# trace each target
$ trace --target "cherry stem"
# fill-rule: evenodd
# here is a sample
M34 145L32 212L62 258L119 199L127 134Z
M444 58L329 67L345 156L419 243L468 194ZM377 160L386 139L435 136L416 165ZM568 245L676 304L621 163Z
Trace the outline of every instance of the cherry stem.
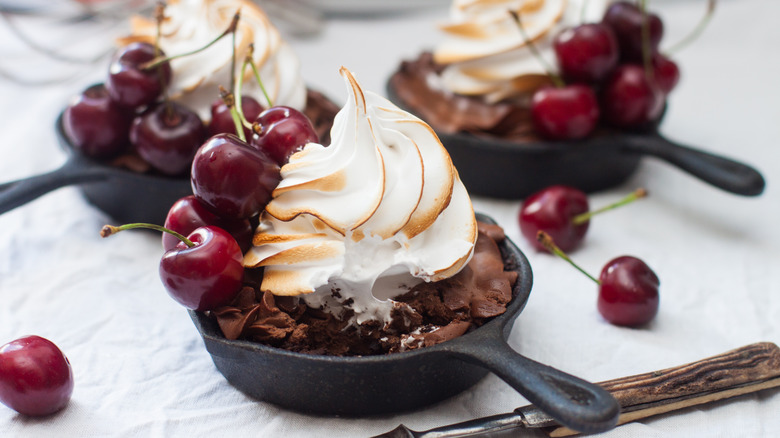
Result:
M220 97L225 104L229 110L235 126L237 136L244 142L246 142L246 137L243 129L242 116L236 108L235 96L224 88L225 87L219 86L220 93Z
M646 0L640 0L640 8L643 18L641 27L642 51L643 64L647 78L652 82L654 74L652 66L652 56L650 44L649 16L646 7Z
M592 216L620 207L647 196L647 191L643 188L639 188L620 200L599 209L582 213L573 217L572 222L575 225L580 225L590 220Z
M537 240L549 251L566 261L586 276L596 283L600 285L600 281L579 266L564 252L556 245L550 235L543 231L539 231L537 234Z
M589 1L585 0L582 5L581 9L580 10L580 21L581 23L585 23L586 19L586 12Z
M268 104L269 108L274 106L273 102L265 88L258 69L254 61L253 57L254 47L253 43L249 43L248 53L245 59L244 67L242 67L242 73L247 64L249 65L252 70L258 84Z
M159 64L156 69L163 93L163 100L165 107L165 121L171 125L176 125L178 121L173 119L177 117L168 97L168 87L163 69ZM162 34L162 24L164 20L165 3L158 1L155 7L156 33L154 46L155 54L155 59L160 58L160 42Z
M210 47L227 35L235 32L240 18L240 8L234 15L232 21L226 30L216 38L204 46L189 52L165 57L157 57L139 66L143 70L154 68L163 63L166 62L183 57L189 56L200 52Z
M704 15L692 32L665 52L669 55L678 51L691 43L699 37L703 31L708 25L714 13L716 4L716 0L709 0L707 8Z
M561 88L566 85L559 75L555 74L551 67L543 57L535 45L526 32L520 16L515 10L509 10L509 12L517 23L519 30L525 43L539 61L545 71L553 83L557 88Z
M167 233L172 235L179 239L187 245L190 249L196 245L185 236L179 233L159 225L148 223L132 223L119 226L106 225L101 229L100 234L101 237L106 238L119 232L131 229L150 229Z

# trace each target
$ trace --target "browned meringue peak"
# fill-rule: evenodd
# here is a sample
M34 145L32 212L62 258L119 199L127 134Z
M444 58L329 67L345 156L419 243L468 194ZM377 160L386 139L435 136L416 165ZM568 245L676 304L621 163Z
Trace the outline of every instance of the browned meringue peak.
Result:
M452 92L470 96L480 96L490 103L533 91L545 80L546 72L543 64L529 48L529 40L538 49L549 65L553 65L552 39L563 27L578 24L582 19L583 0L454 0L451 8L450 23L440 27L445 35L444 41L434 50L434 62L447 66L441 73L441 86ZM586 18L600 17L606 6L606 0L593 0L584 5ZM520 15L527 39L523 37L516 22L508 12L512 10Z
M300 70L299 60L263 11L255 2L248 0L170 0L166 6L161 38L158 44L168 56L186 53L204 46L225 31L231 22L236 12L240 10L240 18L236 34L236 56L238 67L248 53L250 42L254 45L253 58L257 65L264 85L274 104L290 106L302 110L306 103L306 88ZM230 87L233 50L233 40L231 36L226 36L212 46L199 53L172 60L173 77L169 88L171 97L194 109L205 119L209 118L208 111L210 104L219 97L218 86ZM131 20L131 34L119 40L120 45L135 41L155 42L156 26L155 20L135 15ZM259 87L249 68L244 79L243 94L254 96L261 104L267 105Z
M282 168L282 179L256 230L255 247L246 254L244 264L249 267L265 266L262 290L279 295L312 294L304 299L311 305L337 307L330 292L337 287L340 291L339 302L347 301L359 320L382 318L386 321L393 306L390 299L420 281L435 281L455 275L470 258L476 236L476 224L471 203L446 151L428 125L374 93L363 90L350 72L342 68L349 95L345 106L336 117L331 134L331 147L309 144Z

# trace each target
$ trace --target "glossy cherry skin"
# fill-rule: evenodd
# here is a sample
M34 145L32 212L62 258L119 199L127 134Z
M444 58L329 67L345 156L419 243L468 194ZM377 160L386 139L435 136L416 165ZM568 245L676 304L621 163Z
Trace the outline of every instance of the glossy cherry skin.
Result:
M287 163L290 156L308 143L320 141L310 120L301 112L292 108L283 106L275 106L264 111L254 120L260 129L252 138L250 142L253 146L264 152L281 166Z
M186 236L202 226L213 225L223 229L234 237L242 251L246 252L252 245L253 230L250 221L246 219L240 220L222 218L209 211L193 194L177 200L170 209L165 222L164 227ZM166 251L171 250L181 241L170 233L163 233L162 240L163 246Z
M587 23L574 27L565 29L554 38L553 46L561 75L568 81L588 83L600 82L616 67L619 55L618 44L611 28L601 23Z
M635 3L620 1L610 5L604 15L602 22L613 30L620 50L620 59L624 62L641 62L643 58L644 45L642 28L646 17ZM663 23L657 15L647 12L649 44L650 55L656 53L663 34Z
M184 106L174 102L167 102L156 105L135 118L130 130L130 138L131 142L140 156L153 167L161 173L173 176L185 174L190 167L194 154L203 142L206 136L206 129L198 115Z
M136 42L122 48L115 54L109 67L109 72L106 85L109 94L114 101L126 107L136 108L153 103L160 97L165 86L170 83L172 74L170 64L166 62L155 68L147 69L141 69L142 65L156 58L157 52L153 45L141 42ZM164 53L160 50L159 55L164 57Z
M44 338L37 336L26 336L8 343L0 347L0 402L22 414L32 416L43 416L52 414L64 408L70 400L74 386L72 368L67 358L55 344Z
M612 260L606 264L602 270L599 279L600 283L597 306L599 311L604 318L611 323L617 325L634 327L644 325L653 319L657 313L659 305L659 280L656 274L640 259L630 256L622 256Z
M580 139L588 136L595 128L598 122L600 113L598 101L592 89L586 85L573 84L561 88L551 87L543 88L535 92L532 98L531 110L533 125L536 131L545 138L557 140L565 140Z
M236 127L229 109L227 105L220 99L213 102L211 106L211 120L208 126L209 137L222 133L236 134ZM264 109L258 101L250 96L242 96L242 109L245 119L251 121L256 119ZM251 129L244 127L245 137L249 139L253 134Z
M235 240L229 233L215 226L206 226L197 229L186 237L194 243L194 247L189 247L183 242L165 253L160 262L159 271L162 282L170 296L176 301L189 309L200 311L210 310L230 303L241 288L244 273L242 252Z
M680 72L679 68L675 62L660 53L656 53L653 57L652 61L653 69L653 80L655 84L664 94L668 95L677 85L680 79Z
M663 110L665 99L664 95L659 88L648 79L643 68L638 65L627 64L618 66L604 85L601 95L601 105L602 117L606 122L621 128L642 128L659 118Z
M537 239L538 231L543 231L550 235L557 246L564 251L571 251L580 245L589 226L589 220L575 226L571 220L576 216L589 211L589 203L585 193L575 188L563 185L555 185L546 188L527 197L522 204L519 215L519 223L522 234L537 250L548 251Z
M192 163L191 178L193 193L209 210L222 217L236 219L247 219L259 214L271 199L273 191L281 180L280 167L271 159L260 151L250 146L232 134L218 134L205 142L196 153Z
M110 159L123 153L129 146L128 136L130 125L134 116L133 112L117 104L110 99L107 90L100 84L89 87L70 104L65 110L62 117L62 128L71 145L86 156L97 159Z

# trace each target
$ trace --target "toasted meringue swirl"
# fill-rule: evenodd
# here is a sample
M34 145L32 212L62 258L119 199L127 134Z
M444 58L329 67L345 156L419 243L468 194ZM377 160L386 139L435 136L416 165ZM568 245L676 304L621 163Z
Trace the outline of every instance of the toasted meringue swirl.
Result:
M583 22L582 8L583 0L454 0L451 6L449 23L440 26L446 38L434 51L434 59L437 63L447 65L441 76L441 87L459 94L484 96L487 101L493 102L532 91L548 81L544 65L534 54L520 32L517 23L507 11L515 11L519 15L528 38L539 50L549 65L555 66L552 45L553 38L562 28ZM606 0L593 0L587 2L584 18L599 21L606 6Z
M240 19L236 33L236 70L248 54L250 42L254 45L253 59L258 67L263 84L274 104L289 106L301 110L306 105L306 89L300 69L300 61L262 10L251 0L169 0L166 9L159 46L168 56L186 53L205 46L228 28L235 13L240 10ZM231 84L232 51L233 37L228 35L202 52L172 60L173 75L169 90L171 96L199 113L205 119L210 119L209 108L211 103L219 97L218 86L229 88ZM131 19L132 34L119 40L124 44L134 41L154 42L156 33L156 23L148 18L137 16ZM255 97L261 104L266 105L263 94L248 68L244 80L243 94Z
M371 319L389 321L393 304L391 299L422 281L436 281L456 274L470 259L477 234L473 207L448 154L431 128L425 123L376 94L363 90L350 72L341 68L350 97L336 117L329 147L311 143L294 155L281 171L283 177L263 215L254 238L254 247L245 256L244 265L250 267L265 267L261 289L279 295L305 295L307 305L333 311L344 308L353 310L358 323Z

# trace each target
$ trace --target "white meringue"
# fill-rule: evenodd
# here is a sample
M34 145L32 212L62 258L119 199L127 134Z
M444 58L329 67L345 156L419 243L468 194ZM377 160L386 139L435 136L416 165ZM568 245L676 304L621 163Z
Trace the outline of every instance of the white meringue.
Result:
M240 10L240 18L236 34L236 70L240 69L242 63L248 52L250 43L254 44L253 58L258 67L263 84L274 104L289 106L302 111L306 103L306 87L301 72L299 60L293 51L257 4L249 0L168 0L159 45L168 56L186 53L204 46L217 37L228 28L235 13ZM229 35L199 53L172 60L173 77L169 89L170 96L197 112L205 120L210 119L210 104L219 98L218 86L231 87L232 50L233 38ZM132 34L120 40L124 44L134 41L154 42L156 31L156 22L144 17L133 17L131 21ZM254 96L263 106L268 105L250 69L247 69L242 94Z
M458 94L484 96L488 102L497 102L507 97L530 91L547 81L547 73L542 63L525 42L516 22L507 11L516 11L521 17L526 34L550 66L555 66L552 40L561 29L583 22L582 8L584 0L454 0L451 6L449 23L440 27L445 34L445 39L434 51L434 59L437 63L447 65L441 76L441 87ZM607 0L591 0L585 5L585 21L599 21L606 7Z
M389 322L394 303L391 299L421 281L437 281L454 275L469 261L477 235L476 222L471 202L444 147L428 125L376 94L362 90L350 71L341 68L349 93L346 104L336 117L331 133L332 143L328 148L311 142L282 168L282 179L263 215L255 236L254 247L245 256L244 265L250 267L265 267L261 289L279 295L301 295L310 306L337 312L344 308L353 309L357 323L372 320Z

